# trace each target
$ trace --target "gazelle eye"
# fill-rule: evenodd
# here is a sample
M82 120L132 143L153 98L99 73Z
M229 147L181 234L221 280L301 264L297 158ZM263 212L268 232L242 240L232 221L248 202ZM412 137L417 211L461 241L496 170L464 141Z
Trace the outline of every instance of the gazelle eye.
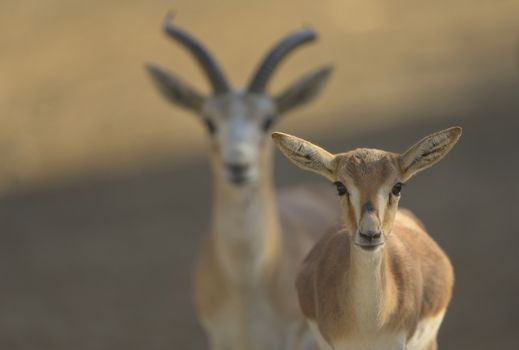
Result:
M342 182L338 181L336 182L334 182L334 184L337 188L338 194L340 196L342 196L348 193L348 192L345 186Z
M267 131L271 128L272 125L274 120L273 116L268 116L267 119L265 119L262 125L262 129L266 132Z
M207 129L210 134L214 134L216 131L216 126L213 121L210 120L206 118L204 120L205 125L206 124Z
M393 186L392 190L392 194L396 196L400 196L400 195L403 185L403 184L399 182Z

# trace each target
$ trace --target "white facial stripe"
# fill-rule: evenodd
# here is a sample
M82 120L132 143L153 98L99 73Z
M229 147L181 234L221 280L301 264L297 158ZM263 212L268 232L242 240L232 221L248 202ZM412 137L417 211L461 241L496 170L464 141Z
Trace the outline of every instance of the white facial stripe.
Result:
M257 125L240 117L238 118L230 118L224 123L220 123L219 141L223 157L225 163L249 164L253 164L256 162L258 153L258 148L260 144L260 140L264 135Z
M388 179L385 183L381 185L377 192L376 199L377 209L378 213L377 214L380 225L382 225L384 221L385 213L387 208L388 202L388 197L391 193L387 191L390 190L394 181L393 179ZM362 206L360 192L358 188L351 182L349 180L346 186L350 195L350 202L353 207L356 222L359 227L362 219L361 215L362 213Z
M378 215L381 225L384 221L384 217L387 203L387 195L383 185L379 190L377 194L377 199Z
M384 221L385 212L387 207L390 194L393 186L396 181L394 178L390 177L382 184L378 191L377 196L377 201L379 213L379 219L381 223L381 225Z
M253 165L258 163L261 150L264 144L262 141L268 136L262 128L262 124L266 116L275 115L275 106L272 99L266 95L250 95L245 91L233 91L222 96L211 97L205 108L207 117L215 124L217 130L214 137L218 144L222 159L224 163L241 163Z
M346 184L347 189L350 195L350 202L353 207L356 221L358 225L360 223L361 209L360 197L360 193L358 189L353 183L348 183L350 184Z

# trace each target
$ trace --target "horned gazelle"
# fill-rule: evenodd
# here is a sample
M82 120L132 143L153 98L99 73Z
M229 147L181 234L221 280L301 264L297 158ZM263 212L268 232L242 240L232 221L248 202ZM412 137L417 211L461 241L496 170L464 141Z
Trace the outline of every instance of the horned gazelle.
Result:
M340 217L332 194L305 188L283 192L277 197L273 187L272 170L272 143L267 134L280 115L313 99L318 95L331 73L331 66L326 66L311 72L290 86L281 94L273 97L266 93L267 83L279 64L295 49L315 39L316 33L308 28L290 34L274 46L259 66L247 88L243 90L232 89L216 61L199 41L173 24L168 17L164 26L167 34L188 49L206 73L213 89L212 96L203 96L177 77L156 65L148 64L147 67L158 89L169 101L195 112L206 125L210 140L214 188L211 229L210 234L199 255L195 271L195 302L199 318L208 335L211 350L252 350L303 349L309 332L297 302L297 296L293 282L299 265L318 237L320 225ZM312 203L303 200L311 195L316 200Z
M273 138L283 154L298 166L325 176L337 186L343 218L342 228L330 232L322 237L307 256L298 275L296 284L301 308L322 350L435 349L437 333L450 300L454 280L452 267L447 256L426 232L423 225L408 211L397 208L403 184L418 172L436 163L450 151L461 135L461 128L454 127L433 134L423 139L401 155L373 149L359 149L334 155L307 141L282 133L274 133Z

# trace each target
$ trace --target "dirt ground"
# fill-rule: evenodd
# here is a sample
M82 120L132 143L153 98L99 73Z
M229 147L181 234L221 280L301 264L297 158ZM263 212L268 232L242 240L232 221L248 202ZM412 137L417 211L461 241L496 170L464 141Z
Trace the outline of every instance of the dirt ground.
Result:
M0 200L0 266L2 286L0 291L0 349L205 349L204 336L194 317L191 301L190 270L196 247L206 228L211 194L208 164L202 159L172 167L166 158L163 163L115 176L105 176L56 188L43 189L8 195ZM519 225L515 216L519 210L519 165L517 160L519 120L519 83L487 87L475 93L471 102L472 112L462 115L431 115L427 123L406 122L346 139L339 133L314 140L335 151L344 150L361 145L401 151L420 136L454 124L464 126L464 134L459 144L442 163L416 177L405 190L402 205L413 209L422 219L453 261L457 278L454 298L441 331L440 342L442 349L514 349L518 347L519 301L518 257ZM317 180L314 176L303 173L277 156L277 172L281 185Z
M176 10L176 23L198 37L212 50L235 87L244 86L266 50L282 36L306 24L315 27L320 39L291 56L276 73L268 90L277 94L290 82L319 65L334 63L336 68L325 92L315 103L297 112L297 118L287 118L283 125L295 131L325 135L342 126L351 133L403 121L406 115L425 120L424 109L452 113L473 86L504 78L517 73L518 20L519 4L518 0L445 0L422 2L410 0L299 0L296 9L292 0L245 1L241 0L208 1L204 0L45 0L1 0L0 8L0 191L12 192L34 184L61 183L63 179L82 177L108 168L119 169L166 157L185 160L204 153L204 132L188 112L171 106L160 98L152 86L144 68L144 62L150 61L159 64L176 73L202 92L208 92L207 81L188 53L161 32L162 19L169 10Z
M0 4L0 253L0 350L205 349L205 338L195 318L191 302L191 268L197 245L207 230L211 199L210 172L205 153L203 130L193 117L163 102L154 91L141 66L147 59L165 65L202 90L206 82L187 54L159 33L163 14L173 7L179 10L178 21L209 43L234 82L244 82L256 62L274 40L308 20L321 32L321 41L290 58L273 81L274 92L306 70L331 61L338 67L329 86L317 102L283 120L276 129L305 137L336 152L362 146L402 151L426 134L457 124L465 128L461 141L443 162L415 177L406 188L400 205L413 209L452 259L457 278L453 301L440 332L440 349L519 349L519 300L519 220L519 160L519 50L518 1L457 0L432 2L367 0L302 1L296 10L290 1L267 0L260 2L225 0L215 2L184 0L125 1L79 0L26 1L6 0ZM276 155L276 178L280 186L323 180L296 168Z

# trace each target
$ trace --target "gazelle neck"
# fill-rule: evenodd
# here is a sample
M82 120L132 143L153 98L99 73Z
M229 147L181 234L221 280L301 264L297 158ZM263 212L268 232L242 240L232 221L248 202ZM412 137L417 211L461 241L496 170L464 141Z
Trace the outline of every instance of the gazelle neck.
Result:
M274 267L278 257L280 241L280 231L277 207L273 183L271 154L267 154L264 159L258 180L254 183L238 186L231 184L219 174L218 169L214 169L214 186L212 224L212 240L217 258L228 278L235 283L246 286L258 280L258 276L267 272ZM213 161L213 167L217 166Z
M393 311L394 305L393 291L395 286L390 277L388 253L385 246L377 249L376 251L366 251L351 242L350 253L350 270L346 277L345 283L350 296L347 300L349 310L354 314L360 331L373 332L374 330L382 328Z

